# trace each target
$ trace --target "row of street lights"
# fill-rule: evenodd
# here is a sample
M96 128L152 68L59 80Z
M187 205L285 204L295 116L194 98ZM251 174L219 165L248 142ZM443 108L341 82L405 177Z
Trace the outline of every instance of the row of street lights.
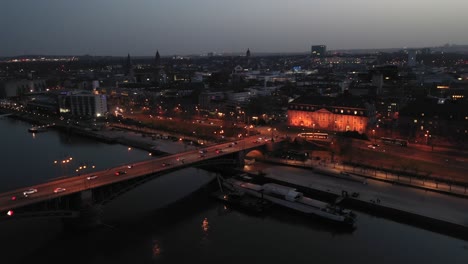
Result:
M68 165L73 161L73 157L69 157L62 160L54 160L54 165L60 166L62 169L62 174L68 174L68 169L69 169ZM79 173L88 169L94 169L97 167L94 165L88 165L88 163L81 163L75 170L75 172Z

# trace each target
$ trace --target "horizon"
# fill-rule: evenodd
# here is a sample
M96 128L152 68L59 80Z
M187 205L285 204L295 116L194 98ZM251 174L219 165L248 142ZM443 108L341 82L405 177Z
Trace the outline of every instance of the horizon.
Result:
M287 52L283 51L254 51L251 49L247 48L243 51L236 51L214 52L209 51L200 53L175 54L164 54L159 51L161 57L180 56L201 56L209 54L207 53L212 53L216 56L242 55L249 49L253 57L256 54L260 54L287 55L306 55L310 53L310 51L293 51ZM429 48L430 49L459 47L463 47L467 48L468 53L468 44L452 44L446 43L446 44L435 46L405 47L370 48L337 49L329 50L327 46L327 52L353 52L364 51L375 52L383 50L405 50ZM92 54L31 54L9 55L0 55L0 58L22 57L35 56L61 57L64 56L80 57L84 56L99 57L126 57L129 55L134 58L139 57L154 57L156 50L153 54L147 55L143 55L139 54L133 55L131 53L127 53L120 55Z

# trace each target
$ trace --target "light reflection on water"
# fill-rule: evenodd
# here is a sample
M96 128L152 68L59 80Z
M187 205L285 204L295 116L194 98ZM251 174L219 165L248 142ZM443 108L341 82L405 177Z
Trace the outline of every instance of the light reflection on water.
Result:
M202 220L202 230L206 233L208 233L209 225L208 219L207 218L204 218L203 222Z

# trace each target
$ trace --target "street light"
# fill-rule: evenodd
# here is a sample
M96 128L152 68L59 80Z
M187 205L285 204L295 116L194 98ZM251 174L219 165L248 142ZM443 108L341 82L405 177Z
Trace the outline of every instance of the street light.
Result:
M54 160L53 164L54 163L56 165L60 165L62 176L67 173L68 173L68 163L69 163L74 159L71 157L65 159L60 161L61 160Z

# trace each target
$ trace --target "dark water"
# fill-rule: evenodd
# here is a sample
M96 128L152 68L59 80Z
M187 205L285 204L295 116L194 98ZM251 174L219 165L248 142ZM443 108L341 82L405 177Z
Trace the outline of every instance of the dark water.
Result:
M400 263L468 263L468 242L396 222L358 212L357 229L352 232L346 231L309 218L276 208L263 217L254 216L228 208L209 197L205 189L186 197L215 176L210 173L197 169L186 169L160 177L122 196L104 208L103 227L92 231L78 233L63 231L60 219L23 220L0 223L0 257L2 263L228 263ZM38 133L34 139L26 130L29 124L8 120L0 120L1 140L4 151L0 153L3 169L0 181L2 190L40 182L57 174L56 169L51 161L62 154L76 156L76 160L91 160L103 168L123 163L132 157L135 161L148 158L144 151L127 152L126 146L102 144L79 138L68 139L55 132Z

